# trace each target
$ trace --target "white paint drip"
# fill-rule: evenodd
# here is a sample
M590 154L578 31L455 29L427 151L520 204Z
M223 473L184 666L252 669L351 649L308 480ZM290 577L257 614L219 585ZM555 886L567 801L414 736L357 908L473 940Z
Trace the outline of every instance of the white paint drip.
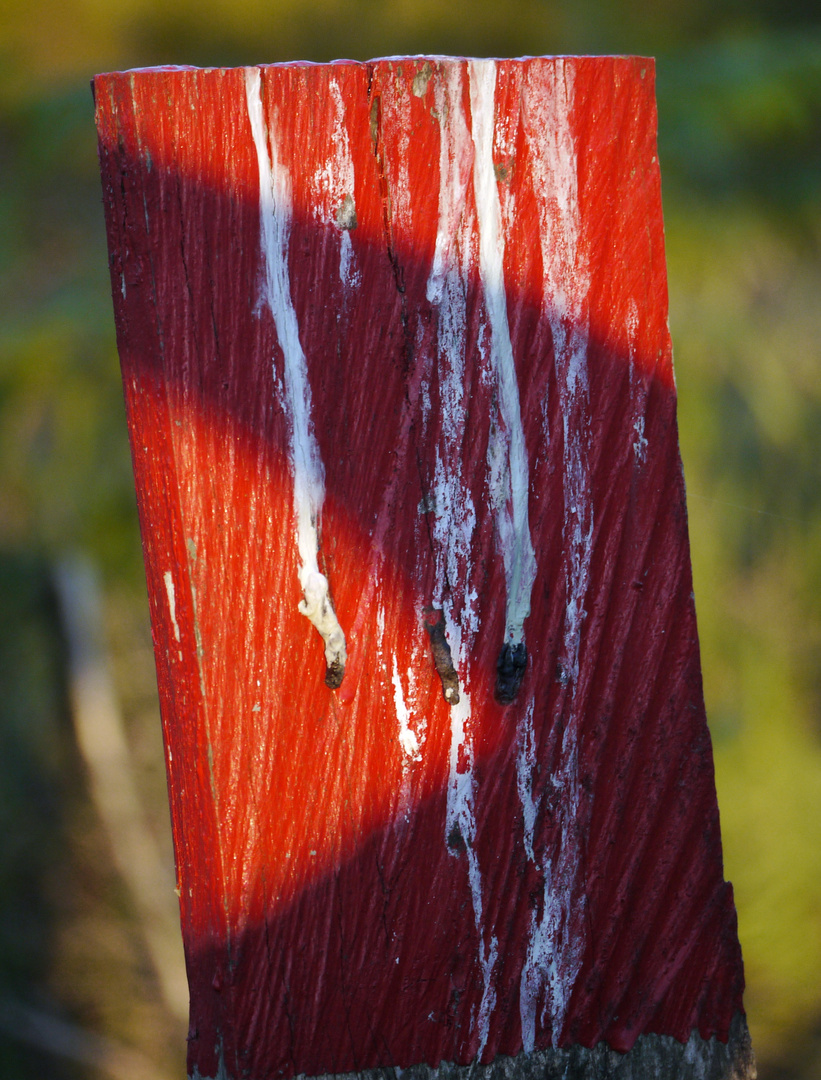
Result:
M433 262L427 286L427 300L436 308L441 427L436 448L433 487L426 500L433 510L432 532L435 563L436 596L433 603L443 611L446 636L460 681L460 700L450 708L451 736L445 831L447 850L455 856L465 852L483 983L482 997L474 1020L480 1058L487 1043L491 1016L497 998L492 974L498 957L498 940L493 934L488 942L483 923L482 875L476 845L474 749L471 725L470 662L474 637L478 629L477 592L470 587L472 543L477 517L469 485L463 474L464 441L469 403L465 386L465 356L467 344L466 307L470 267L476 263L475 216L467 211L467 195L475 153L463 105L463 66L457 61L439 63L434 78L435 113L440 127L440 172L438 228Z
M526 70L523 103L524 128L530 151L539 216L545 313L551 325L563 435L565 588L566 594L562 664L570 699L558 764L550 781L559 793L557 815L560 827L558 848L551 857L535 851L534 826L540 803L533 796L534 765L532 715L521 726L517 781L523 809L526 849L543 874L544 886L541 915L533 911L527 952L520 983L520 1010L524 1050L533 1051L537 1026L549 1028L553 1045L559 1044L570 996L581 966L585 945L583 911L586 900L581 872L583 855L577 824L581 792L578 774L579 716L575 705L581 638L592 551L593 509L590 493L587 436L589 393L587 365L588 331L586 309L589 274L580 240L577 157L570 119L573 101L573 65L561 59Z
M522 643L524 636L524 623L530 612L530 599L537 566L528 521L529 469L520 406L519 391L509 331L503 266L504 246L499 195L494 167L493 152L496 64L490 60L469 61L470 97L474 148L474 182L479 228L479 264L491 334L491 358L497 381L500 414L504 431L497 427L490 451L492 496L498 516L498 528L504 560L507 592L505 637L512 644Z
M533 795L533 782L536 765L534 719L534 701L532 697L521 719L518 732L518 751L516 764L517 772L517 789L523 810L524 828L524 846L530 860L535 862L534 847L534 834L536 817L539 806Z
M163 578L166 589L168 601L170 617L172 622L175 638L178 643L181 641L180 631L176 616L175 590L172 573L170 570L165 572Z
M646 394L641 393L642 387L642 382L637 363L637 343L639 323L638 308L635 301L631 300L627 320L627 338L629 358L629 367L632 403L634 412L633 429L636 436L632 445L636 461L639 465L644 462L648 445L648 441L644 434L645 426L645 416Z
M568 933L570 912L566 905L569 883L559 878L548 859L544 868L543 908L541 918L537 918L534 911L531 916L531 930L520 990L523 1051L528 1053L534 1050L537 1019L542 1028L551 1022L555 1044L563 1022L563 1014L559 1023L556 1016L556 1004L562 1002L566 1006L568 968L577 974L583 958L584 942ZM540 1013L537 1007L540 996L544 999Z
M291 296L288 266L288 247L291 213L291 191L290 176L279 160L274 132L266 129L263 115L260 71L256 68L247 68L245 81L248 113L259 165L261 246L265 264L264 302L270 306L284 360L285 405L290 425L297 544L300 564L298 574L304 596L298 607L324 638L326 665L345 668L346 640L330 600L328 580L318 569L318 526L324 498L324 469L311 418L311 394L306 362L300 341L297 319Z

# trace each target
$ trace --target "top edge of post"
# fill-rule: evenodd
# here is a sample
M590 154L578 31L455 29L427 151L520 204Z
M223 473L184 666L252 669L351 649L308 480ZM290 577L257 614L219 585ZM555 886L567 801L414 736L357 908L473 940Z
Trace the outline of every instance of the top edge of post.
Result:
M472 57L461 55L423 53L419 54L401 54L376 57L368 60L359 60L342 58L330 61L315 61L300 59L267 63L252 63L229 67L185 65L162 65L139 67L97 73L94 78L104 78L108 76L190 72L194 73L239 70L250 68L265 69L331 67L343 66L362 67L385 63L412 61L446 62L450 61L465 62L480 60L508 63L521 63L537 60L592 60L609 61L618 60L633 61L655 64L655 58L636 54L569 54L525 55L517 57Z

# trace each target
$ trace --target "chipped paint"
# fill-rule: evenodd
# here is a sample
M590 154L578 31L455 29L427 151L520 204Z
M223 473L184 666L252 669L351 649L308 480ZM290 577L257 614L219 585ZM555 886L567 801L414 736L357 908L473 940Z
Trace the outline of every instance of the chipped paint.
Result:
M347 289L353 289L361 285L361 273L356 269L351 233L357 226L355 203L355 177L349 137L345 124L345 106L338 82L331 78L329 86L335 109L335 118L332 139L335 151L335 157L329 168L332 177L331 190L338 205L334 219L341 232L339 274L340 280Z
M328 83L329 97L333 105L333 125L330 135L332 153L308 178L309 198L314 218L324 225L333 225L339 232L339 279L348 291L361 285L361 274L356 265L356 258L350 233L358 227L355 200L355 171L349 136L345 120L346 107L338 81L332 77Z
M176 616L176 607L175 590L172 572L169 570L164 573L163 578L167 595L169 611L175 638L178 643L181 641L180 631Z
M259 68L247 68L245 74L247 109L257 155L260 184L260 241L265 264L264 301L271 310L284 360L285 404L291 428L291 463L294 481L294 506L299 564L298 575L303 594L299 609L317 629L324 642L328 685L335 689L342 681L347 656L345 636L334 611L327 578L320 572L318 564L320 515L324 499L324 469L314 431L311 413L311 393L306 360L300 340L297 319L291 296L288 263L288 243L292 208L290 176L278 158L275 132L265 126L261 96L261 80Z

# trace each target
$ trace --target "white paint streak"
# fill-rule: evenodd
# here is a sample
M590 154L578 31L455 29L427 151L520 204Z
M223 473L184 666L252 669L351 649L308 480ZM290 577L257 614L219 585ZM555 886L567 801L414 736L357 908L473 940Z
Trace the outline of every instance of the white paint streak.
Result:
M180 631L176 617L175 590L172 573L170 570L165 572L163 578L166 589L168 601L170 617L172 622L175 638L178 643L181 641Z
M426 500L433 510L431 527L435 560L435 606L443 610L446 636L460 681L460 700L450 708L451 729L445 834L449 852L455 856L465 854L483 982L482 996L474 1020L480 1058L486 1046L492 1012L497 998L492 976L498 955L498 939L484 930L482 874L476 844L474 749L471 719L470 664L474 637L478 630L477 593L471 586L471 550L477 518L469 481L463 474L466 428L469 403L465 383L469 273L476 257L476 216L468 210L467 195L475 153L463 105L463 64L444 60L433 74L435 110L440 130L440 171L438 228L433 262L427 286L427 298L436 310L441 427L437 439L432 490Z
M503 266L504 248L500 203L493 156L496 63L490 60L469 61L472 133L475 150L474 165L474 182L479 228L479 264L491 334L491 361L496 375L502 426L494 432L490 451L492 496L498 517L498 528L504 560L507 592L505 638L512 644L522 643L524 636L524 623L530 612L530 601L536 566L528 519L529 469L520 406L519 391L509 330Z
M564 902L568 885L557 873L549 858L543 867L544 879L542 916L538 919L534 910L531 915L531 928L526 959L523 969L520 990L520 1003L523 1051L530 1053L535 1047L536 1025L552 1027L554 1046L559 1037L567 1004L568 986L568 969L577 975L583 957L584 941L569 933L568 914ZM543 1006L539 1012L538 1003L541 997ZM557 1006L561 1012L557 1017Z
M642 394L643 386L643 380L637 364L637 343L639 324L639 317L638 308L635 301L631 300L627 320L627 338L629 358L629 367L631 394L633 409L633 429L636 436L633 443L633 450L636 461L639 465L644 462L648 445L648 441L644 434L645 424L646 392Z
M563 441L564 506L563 521L566 602L561 667L567 689L559 708L567 710L558 763L550 780L557 792L556 818L560 827L558 845L551 855L536 850L534 826L540 803L533 796L535 759L529 718L522 724L517 775L525 825L525 842L529 855L542 871L544 883L541 913L533 912L527 953L520 984L520 1009L524 1050L533 1050L538 1028L549 1030L553 1046L561 1040L569 999L581 966L585 943L583 911L585 900L578 818L581 792L578 774L579 717L576 702L581 638L592 553L593 509L590 491L588 452L589 392L587 364L588 330L586 305L590 277L580 239L577 154L570 121L573 104L573 63L561 59L526 68L522 115L532 163L534 191L538 205L543 273L543 307L552 332Z
M284 360L284 399L290 427L297 543L300 563L298 574L304 597L298 607L324 638L326 665L344 667L346 659L346 640L330 600L328 581L318 568L319 521L324 498L324 469L314 431L311 413L311 392L306 362L300 341L297 319L291 296L288 263L288 247L292 206L290 176L279 160L274 132L266 129L263 113L259 69L249 67L246 71L247 108L259 165L261 247L265 263L264 302L270 306Z
M539 806L533 795L533 781L537 764L535 751L534 712L534 702L532 698L521 718L518 732L517 775L517 789L523 810L524 830L524 846L530 860L535 862L534 847L534 834L536 817Z
M392 677L395 709L399 728L398 740L406 761L421 761L420 746L416 733L410 726L411 712L406 702L400 674L396 657L394 655Z

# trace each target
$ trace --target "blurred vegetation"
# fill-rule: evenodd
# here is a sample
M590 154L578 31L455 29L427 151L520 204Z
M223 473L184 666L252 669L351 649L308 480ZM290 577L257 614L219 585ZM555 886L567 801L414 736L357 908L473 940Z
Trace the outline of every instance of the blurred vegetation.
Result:
M68 718L64 651L52 584L52 568L66 552L80 550L94 559L104 577L107 633L135 771L156 836L170 853L159 730L133 490L113 331L89 77L97 71L171 62L210 65L428 52L486 55L623 52L656 55L673 335L707 706L714 738L727 874L735 886L748 983L746 1001L762 1078L789 1080L821 1077L821 305L821 15L816 4L789 0L658 0L652 5L605 0L476 0L470 10L427 0L240 0L118 0L31 0L24 6L0 2L0 611L0 1074L22 1078L127 1075L130 1050L154 1063L156 1077L183 1074L184 1033L164 1008L132 900L116 874ZM63 1024L54 1038L20 1022L21 1008ZM75 1032L74 1054L54 1050L60 1030Z

